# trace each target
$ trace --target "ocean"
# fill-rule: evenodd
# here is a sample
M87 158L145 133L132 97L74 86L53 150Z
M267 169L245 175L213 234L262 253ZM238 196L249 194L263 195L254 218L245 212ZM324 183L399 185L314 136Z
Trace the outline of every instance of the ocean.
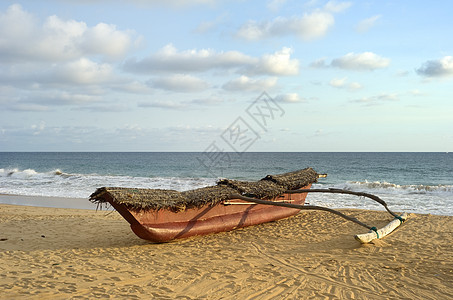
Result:
M318 173L328 173L327 178L320 178L313 188L338 188L375 194L387 202L391 210L399 212L410 212L453 216L453 153L349 153L305 152L291 153L281 152L275 153L253 152L242 153L202 152L198 153L168 152L127 153L111 152L104 153L96 152L0 152L0 194L34 196L58 197L58 201L51 205L65 207L64 202L79 198L88 200L89 195L100 187L107 186L170 189L181 191L215 184L219 178L228 178L242 180L258 180L269 174L279 174L312 166ZM332 208L352 208L382 210L383 208L370 199L347 195L325 194L309 194L307 200L310 204L326 206ZM2 197L0 203L20 204L20 197L9 198L7 203ZM41 206L40 197L26 197L33 200L28 204Z

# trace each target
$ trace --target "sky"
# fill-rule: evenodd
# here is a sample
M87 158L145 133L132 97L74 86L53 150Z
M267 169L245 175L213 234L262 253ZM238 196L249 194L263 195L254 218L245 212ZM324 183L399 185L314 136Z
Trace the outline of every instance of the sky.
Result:
M453 1L316 1L277 0L261 1L233 0L152 0L110 1L104 0L0 1L0 151L196 151L205 153L259 151L309 152L314 151L411 151L453 152L453 41L451 37Z

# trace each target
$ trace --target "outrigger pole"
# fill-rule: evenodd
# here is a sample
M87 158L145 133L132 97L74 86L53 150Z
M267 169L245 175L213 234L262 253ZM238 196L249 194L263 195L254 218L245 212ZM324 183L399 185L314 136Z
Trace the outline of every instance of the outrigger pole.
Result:
M407 212L399 216L389 209L385 201L374 195L366 193L349 191L349 190L336 189L330 188L332 189L313 189L291 190L284 191L289 194L304 193L330 193L349 194L359 196L367 197L374 200L384 206L387 211L393 216L396 217L388 224L380 229L368 225L360 221L353 217L344 214L338 211L324 207L312 205L303 205L281 202L277 202L253 198L235 194L230 195L230 199L240 199L249 202L260 204L278 206L306 210L320 210L329 212L360 225L370 230L368 233L355 235L356 240L362 243L368 243L376 239L380 239L386 236L392 232L404 222L408 217Z

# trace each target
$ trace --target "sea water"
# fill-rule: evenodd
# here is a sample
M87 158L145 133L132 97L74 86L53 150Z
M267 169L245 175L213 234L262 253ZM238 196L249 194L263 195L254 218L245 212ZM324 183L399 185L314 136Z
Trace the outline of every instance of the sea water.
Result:
M228 178L242 180L258 180L269 174L279 174L312 166L318 173L328 173L327 178L320 178L313 188L338 188L375 194L387 202L390 208L396 211L400 211L446 215L453 215L453 153L305 153L181 153L155 153L113 153L64 152L60 153L0 152L0 194L61 197L61 201L71 201L70 197L87 199L97 188L105 186L170 189L181 191L214 185L219 178ZM310 204L338 208L383 209L380 205L369 199L346 195L312 193L308 195L307 200ZM40 205L38 196L36 205Z

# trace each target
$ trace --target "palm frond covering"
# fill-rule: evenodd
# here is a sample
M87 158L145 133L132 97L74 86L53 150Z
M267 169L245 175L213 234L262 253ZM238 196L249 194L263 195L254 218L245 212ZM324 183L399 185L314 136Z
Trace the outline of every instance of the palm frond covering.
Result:
M317 181L318 175L312 168L308 168L300 170L277 175L267 175L262 181L268 180L274 182L279 185L284 187L285 189L290 190L298 189L308 184L313 183Z
M275 183L271 181L259 181L255 182L241 181L226 179L218 181L218 185L222 185L227 186L233 189L240 194L244 196L253 197L264 199L268 199L276 197L284 193L286 188Z
M90 201L99 204L111 202L125 205L130 208L136 210L150 210L169 209L173 211L180 211L188 208L199 207L203 206L207 204L214 205L222 201L230 199L232 194L239 194L264 199L272 199L282 194L287 190L297 189L317 181L318 174L312 168L307 168L299 171L276 175L268 175L264 178L255 182L241 181L225 179L218 182L216 186L210 186L188 191L181 192L173 190L109 187L103 187L96 190L90 197Z
M221 201L229 199L231 194L237 193L237 191L227 186L216 185L218 186L210 186L188 191L181 192L181 195L186 198L187 206L191 207L195 206L197 207L202 206L206 204L215 204Z
M186 198L182 196L180 192L174 190L154 189L127 188L111 187L104 187L96 190L90 197L90 201L97 203L107 203L109 198L114 202L119 204L123 204L134 209L164 209L172 207L172 208L185 207L185 203L187 202Z

